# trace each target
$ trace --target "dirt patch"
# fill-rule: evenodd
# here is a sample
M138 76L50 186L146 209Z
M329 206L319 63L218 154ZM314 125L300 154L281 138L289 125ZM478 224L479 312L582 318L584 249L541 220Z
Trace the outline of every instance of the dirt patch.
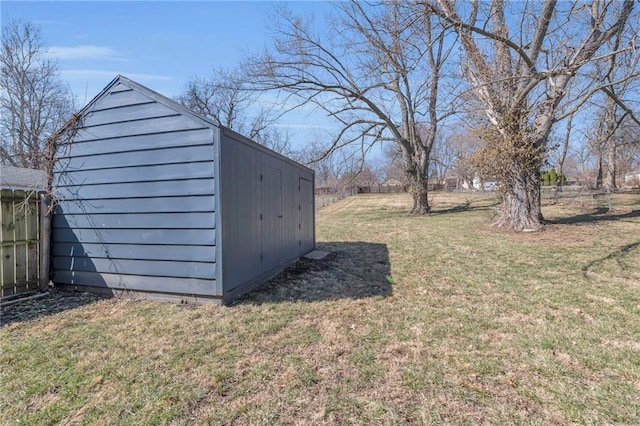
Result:
M315 271L323 271L337 265L338 255L336 252L331 252L323 258L318 260L314 259L302 258L300 260L273 279L279 279L286 280L296 278L297 276Z
M258 303L285 301L310 301L333 300L347 298L358 299L376 296L388 296L392 293L391 285L389 255L386 245L362 242L333 242L323 244L322 249L331 252L322 260L302 259L276 276L263 286L242 298L238 303Z
M28 321L65 311L96 302L104 299L106 297L82 292L68 292L52 289L46 297L22 301L0 308L0 325L3 327L18 322Z

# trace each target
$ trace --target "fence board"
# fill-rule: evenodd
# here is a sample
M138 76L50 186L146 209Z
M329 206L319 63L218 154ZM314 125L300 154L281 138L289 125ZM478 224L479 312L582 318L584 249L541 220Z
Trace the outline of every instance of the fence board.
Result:
M32 192L16 191L4 189L0 191L0 221L2 225L0 236L0 255L2 259L0 263L0 298L22 292L38 289L39 265L39 245L38 241L39 233L39 195Z
M2 200L1 204L0 215L2 218L2 229L1 238L3 242L8 241L14 241L14 235L13 230L15 225L13 215L14 208L13 207L13 197L6 198L9 192L3 191L2 196Z
M12 288L15 284L15 261L14 246L3 247L2 254L2 289L4 290L5 286L8 288Z
M31 243L27 245L27 282L37 282L39 277L38 270L39 262L38 243Z
M14 217L13 221L14 225L13 227L14 229L13 235L14 237L14 241L22 241L26 240L26 219L25 217L28 213L29 215L27 206L24 204L18 204L18 200L14 200L13 205L13 211Z
M38 211L39 201L38 204L30 203L29 206L30 210L27 215L26 220L26 239L31 241L34 240L38 240L39 232L39 213Z
M15 265L15 277L17 282L27 281L27 244L23 243L15 245L15 257L14 261Z

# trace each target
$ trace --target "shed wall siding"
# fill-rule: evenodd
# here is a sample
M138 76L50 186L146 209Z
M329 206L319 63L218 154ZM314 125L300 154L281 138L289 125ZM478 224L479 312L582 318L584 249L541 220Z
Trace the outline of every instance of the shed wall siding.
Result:
M216 183L214 129L120 83L112 87L98 99L83 116L82 125L71 144L59 146L59 158L54 175L55 195L58 201L53 220L52 272L54 283L130 290L221 297L222 289L216 278Z
M314 242L307 241L303 244L300 239L301 218L299 181L302 177L312 184L314 173L298 164L287 160L233 133L221 130L221 170L220 181L222 188L222 247L224 291L233 297L238 294L242 294L314 248ZM310 217L303 220L304 225L313 227L313 211L309 211ZM305 188L312 192L303 199L313 198L313 184Z
M313 175L310 180L309 177L300 177L299 182L298 202L299 206L298 219L298 230L300 251L306 253L315 249L315 199L314 195L315 191L314 186Z

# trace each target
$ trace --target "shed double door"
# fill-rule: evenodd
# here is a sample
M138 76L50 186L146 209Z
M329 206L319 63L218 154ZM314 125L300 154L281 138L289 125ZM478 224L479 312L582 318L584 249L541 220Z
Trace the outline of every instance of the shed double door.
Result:
M262 271L266 272L284 263L286 246L283 200L283 193L282 170L271 166L267 164L262 164L261 175L261 249Z

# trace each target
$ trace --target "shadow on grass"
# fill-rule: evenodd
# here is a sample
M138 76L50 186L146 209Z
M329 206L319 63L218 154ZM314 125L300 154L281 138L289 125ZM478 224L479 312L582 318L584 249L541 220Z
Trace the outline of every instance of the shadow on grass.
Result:
M335 300L345 298L356 299L380 296L384 297L392 295L392 280L390 276L390 266L387 245L364 242L328 242L317 244L318 249L329 251L329 255L321 260L312 260L304 258L279 274L264 285L238 300L235 304L257 304L278 302Z
M20 300L15 303L0 307L0 323L2 327L13 323L33 320L94 303L106 297L87 293L69 292L53 289L43 298Z
M586 276L591 269L604 262L608 260L615 259L621 267L620 258L636 249L640 249L640 241L623 246L617 250L602 258L590 262L582 268L582 273Z
M552 224L562 224L567 225L587 223L592 223L614 221L619 221L627 219L640 218L640 210L634 210L624 213L610 213L608 208L600 207L591 212L557 219L548 220L547 223Z
M433 209L432 214L443 214L454 213L472 210L471 205L472 204L468 201L466 202L446 209L438 210L434 210ZM476 209L475 207L472 209Z
M470 211L484 211L489 210L498 206L502 204L502 201L497 201L490 204L482 204L472 205L470 201L466 201L465 203L459 204L448 208L440 209L436 209L432 210L431 214L436 215L442 214L446 214Z

